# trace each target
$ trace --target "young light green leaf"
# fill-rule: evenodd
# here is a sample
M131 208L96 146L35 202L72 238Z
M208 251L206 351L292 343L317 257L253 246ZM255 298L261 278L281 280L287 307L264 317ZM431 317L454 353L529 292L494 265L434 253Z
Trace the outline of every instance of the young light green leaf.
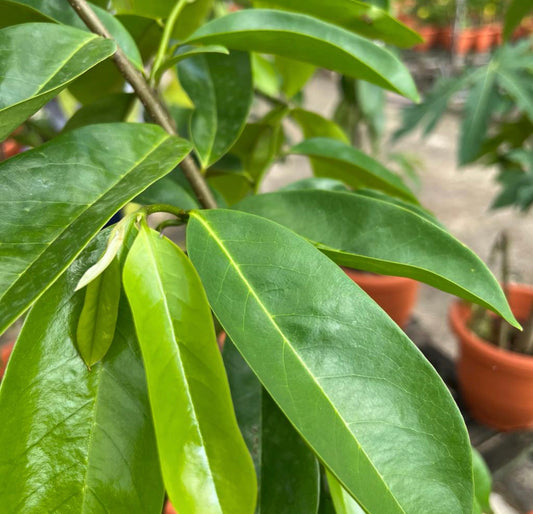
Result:
M205 287L211 306L224 329L280 408L321 460L369 514L420 512L470 514L473 500L471 455L467 432L460 414L446 387L433 368L397 326L338 266L293 232L273 222L246 213L220 210L192 211L187 230L187 249Z
M336 478L330 472L326 470L327 481L329 486L329 490L335 507L335 514L365 514L364 510L359 505L346 491Z
M3 78L0 84L0 141L6 138L12 131L54 97L73 80L114 53L115 49L114 43L87 32L65 26L42 23L11 26L0 31L0 74Z
M319 137L324 137L341 141L349 145L349 139L341 127L333 121L323 117L316 113L299 108L296 108L290 111L290 117L296 121L302 130L305 139L309 139Z
M320 166L314 169L315 175L328 177L340 180L355 189L363 187L373 188L414 203L418 203L416 197L404 183L399 176L390 171L377 161L348 144L328 138L313 138L305 141L291 148L290 152L294 154L306 155Z
M496 279L482 261L469 249L441 227L428 219L398 205L378 199L356 194L333 191L289 191L262 195L243 200L236 208L254 214L262 216L284 225L316 244L318 248L338 264L377 273L410 277L491 309L516 326L516 321L509 307L504 294Z
M310 177L289 184L279 189L278 191L316 190L339 191L350 192L347 186L342 182L334 179L314 177Z
M389 51L364 38L351 33L341 28L306 15L272 10L254 9L247 9L210 21L195 32L187 42L191 44L220 44L232 49L278 55L322 67L371 82L382 87L396 92L417 101L418 94L411 76L402 63Z
M104 249L107 231L98 238L36 304L28 316L11 357L9 368L0 388L0 446L0 495L3 511L12 513L77 512L93 513L110 512L121 514L133 513L160 514L164 495L150 413L143 366L126 297L121 300L114 341L104 361L97 364L89 371L76 351L74 336L80 310L83 303L83 292L73 292L83 270L94 263Z
M178 512L196 514L250 514L254 508L256 496L256 484L253 465L237 425L221 356L217 346L211 314L201 283L189 260L178 247L143 224L124 265L124 286L132 311L145 366L149 395L164 483L170 499Z
M18 155L0 164L0 270L0 334L50 286L101 228L118 210L152 183L171 171L190 150L190 144L167 134L157 126L142 124L104 124L85 127L60 136L36 149Z
M222 157L237 139L244 128L253 97L253 89L250 56L242 52L233 52L226 56L206 54L194 56L178 64L178 72L181 83L195 106L191 120L190 131L197 153L204 169Z
M76 291L81 289L89 284L104 272L112 263L122 247L131 228L135 220L135 216L129 215L122 219L111 231L105 251L99 260L85 272L76 287Z
M114 337L121 293L121 272L118 259L114 258L106 269L86 287L84 304L79 319L76 334L76 346L82 358L90 370L95 363L103 359L109 349Z
M314 455L271 398L230 340L226 338L223 350L223 355L239 426L254 461L259 487L259 500L256 512L263 514L307 514L316 512L319 500L319 484L320 476L318 463Z
M384 10L374 6L369 2L354 0L329 0L325 2L321 0L254 0L254 5L258 6L304 13L334 24L371 39L379 39L387 43L401 47L410 47L418 43L422 42L422 38L416 32L394 18Z

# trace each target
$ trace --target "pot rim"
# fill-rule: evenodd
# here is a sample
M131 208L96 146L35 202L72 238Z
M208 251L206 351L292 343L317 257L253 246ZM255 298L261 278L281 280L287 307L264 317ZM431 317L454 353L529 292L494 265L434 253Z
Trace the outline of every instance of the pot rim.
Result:
M468 328L467 323L471 310L471 306L462 301L458 300L452 303L449 312L449 317L452 328L460 340L460 343L487 360L496 361L503 365L513 368L518 371L525 371L533 376L533 356L519 353L497 347L491 344L478 336ZM519 284L509 284L509 288L512 292L525 294L529 296L533 296L533 288L527 285Z

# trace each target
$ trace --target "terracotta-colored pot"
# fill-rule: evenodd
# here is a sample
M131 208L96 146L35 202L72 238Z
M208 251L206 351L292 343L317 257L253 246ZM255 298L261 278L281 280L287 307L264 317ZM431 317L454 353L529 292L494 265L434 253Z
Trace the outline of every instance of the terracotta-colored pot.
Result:
M163 514L177 514L177 512L169 500L167 500L164 507Z
M475 44L475 48L476 52L481 53L486 53L490 51L492 47L496 42L496 28L492 25L485 25L476 29Z
M7 139L7 140L2 143L1 142L3 154L6 159L13 156L20 152L20 147L18 143L13 139Z
M458 364L458 376L462 397L476 419L499 430L508 430L533 428L533 357L501 349L476 336L467 326L471 311L470 305L456 301L450 309L450 323L459 341L460 354ZM509 285L509 301L512 311L519 320L527 318L533 301L533 288L522 285Z
M477 35L474 29L470 28L465 28L458 34L456 44L456 52L460 55L464 55L474 48L475 43Z
M434 47L437 42L439 33L439 29L434 26L424 26L417 28L417 30L424 40L423 42L413 47L413 50L423 52L428 50Z
M401 327L405 326L410 317L416 302L419 285L417 281L408 278L370 274L347 268L343 268L347 275L381 306L384 311Z
M441 27L438 33L437 40L437 44L441 47L448 50L451 48L452 32L452 26L444 26L446 27Z
M7 363L12 351L15 342L11 342L2 346L0 349L0 380L2 379L4 374Z

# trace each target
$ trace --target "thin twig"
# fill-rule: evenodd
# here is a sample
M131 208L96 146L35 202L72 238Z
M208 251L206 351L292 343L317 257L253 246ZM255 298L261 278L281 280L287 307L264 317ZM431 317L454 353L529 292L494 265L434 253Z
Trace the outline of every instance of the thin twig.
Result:
M118 45L113 58L117 67L125 79L130 84L141 101L152 119L171 135L177 135L177 131L173 120L144 77L134 66ZM190 183L201 204L206 208L216 208L217 204L207 183L191 156L189 154L180 164L185 176ZM85 0L68 0L78 15L92 32L108 39L113 39L105 27Z

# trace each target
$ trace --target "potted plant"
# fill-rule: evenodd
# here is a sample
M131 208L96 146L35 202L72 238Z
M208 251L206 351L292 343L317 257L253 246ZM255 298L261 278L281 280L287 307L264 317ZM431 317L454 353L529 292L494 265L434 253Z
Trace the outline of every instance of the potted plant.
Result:
M0 163L0 191L0 331L28 312L0 389L0 498L6 511L161 512L166 495L179 513L253 514L258 502L262 512L315 512L325 495L322 478L327 475L328 487L369 513L398 512L471 513L474 500L471 450L465 425L445 385L409 339L372 300L346 276L339 266L413 278L486 305L516 325L502 290L484 263L437 224L402 180L339 136L337 125L298 106L300 91L315 67L325 67L416 99L416 88L405 66L375 39L403 47L420 39L386 12L362 2L330 4L269 0L267 9L247 8L227 15L224 5L208 2L124 2L116 0L108 11L80 0L69 0L73 10L50 1L36 7L11 1L9 20L28 21L0 29L0 45L6 70L0 91L0 134L2 138L62 91L84 103L74 115L79 128L66 125L45 143ZM310 157L317 164L311 188L256 195L274 159L286 157L286 152ZM308 134L298 145L286 145L282 124L287 115L300 120ZM216 342L214 316L235 345L234 356L222 359ZM186 253L162 233L173 224L186 229ZM139 101L133 116L116 97L132 91ZM324 187L323 179L336 179L351 188L346 192ZM113 214L127 206L123 220L102 231ZM250 108L260 97L269 99L265 114ZM257 92L261 73L271 79L270 89Z

